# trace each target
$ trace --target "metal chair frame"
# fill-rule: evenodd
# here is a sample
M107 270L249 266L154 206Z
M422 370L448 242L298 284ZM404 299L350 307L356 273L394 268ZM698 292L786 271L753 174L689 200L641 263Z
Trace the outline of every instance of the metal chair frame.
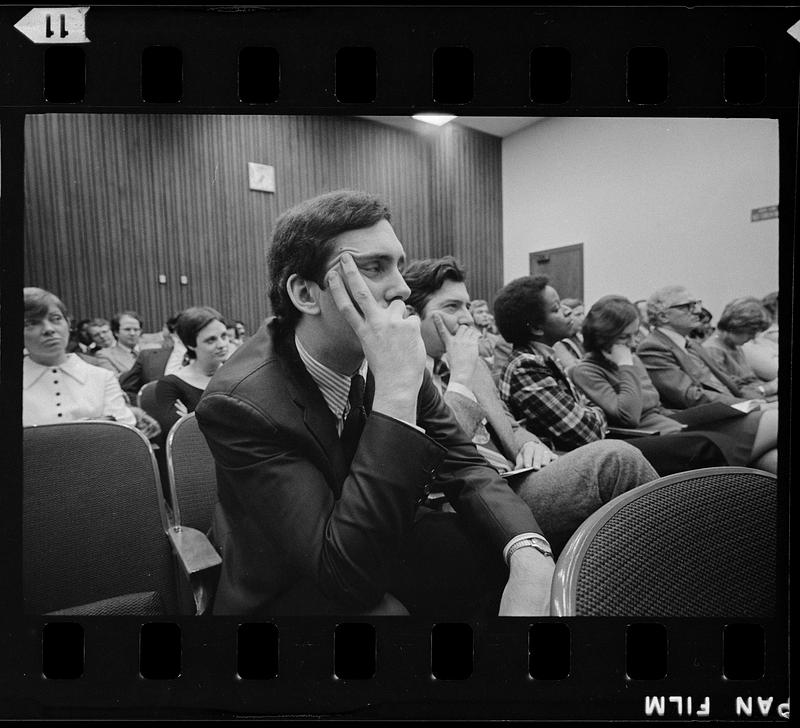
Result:
M582 565L588 549L598 532L627 505L660 489L697 477L705 477L717 475L754 474L777 480L773 474L747 467L723 466L699 469L668 475L637 487L615 498L603 506L583 522L570 539L558 558L552 584L551 595L551 616L576 616L577 592Z

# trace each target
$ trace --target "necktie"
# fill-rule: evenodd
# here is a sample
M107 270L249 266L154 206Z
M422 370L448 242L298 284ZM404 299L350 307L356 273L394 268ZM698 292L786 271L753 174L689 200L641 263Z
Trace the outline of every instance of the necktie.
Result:
M344 423L340 439L347 464L351 463L359 442L366 418L366 414L363 404L365 381L361 375L352 376L348 398L349 404L349 411Z

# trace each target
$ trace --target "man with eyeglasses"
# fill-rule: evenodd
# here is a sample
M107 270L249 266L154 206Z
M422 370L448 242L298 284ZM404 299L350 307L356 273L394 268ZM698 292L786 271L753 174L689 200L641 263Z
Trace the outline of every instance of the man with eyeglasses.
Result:
M567 452L605 438L608 428L604 410L589 401L573 384L564 368L553 354L553 345L571 333L571 310L561 304L558 291L550 285L547 276L526 276L510 282L498 293L494 303L496 321L502 336L514 346L510 360L503 372L499 385L500 394L514 417L530 432L551 444L554 449ZM666 434L656 437L641 437L630 440L628 444L638 449L661 476L696 468L726 464L722 454L713 442L700 433L681 433L677 435Z
M717 368L702 346L689 337L689 333L698 325L703 303L691 295L685 287L673 285L663 287L654 292L647 301L647 313L652 332L637 346L637 354L644 364L665 406L680 409L715 401L731 405L742 400L734 394L737 388L722 371Z

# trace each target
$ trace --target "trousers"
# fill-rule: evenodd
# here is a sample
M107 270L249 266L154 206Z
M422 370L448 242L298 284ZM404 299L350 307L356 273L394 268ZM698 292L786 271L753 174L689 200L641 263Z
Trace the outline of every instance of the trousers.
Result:
M550 544L556 558L579 525L599 508L615 497L635 487L656 479L660 476L639 450L626 442L619 440L601 440L580 447L563 455L536 473L510 477L510 485L531 509Z
M406 535L398 553L388 559L385 572L385 589L403 604L412 615L446 617L450 619L478 619L496 616L508 571L501 554L488 549L479 535L471 533L457 513L434 511L423 507L418 510L413 526ZM655 480L659 476L640 451L625 442L608 440L592 443L560 457L538 472L510 477L509 484L531 509L557 557L571 535L584 520L609 500L637 486ZM275 604L275 614L294 614L345 613L337 605L328 603L312 583L302 583Z

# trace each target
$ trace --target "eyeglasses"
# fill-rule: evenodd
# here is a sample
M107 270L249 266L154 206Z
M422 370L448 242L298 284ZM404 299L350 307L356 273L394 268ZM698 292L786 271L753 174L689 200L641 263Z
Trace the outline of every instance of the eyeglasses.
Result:
M693 300L695 301L684 302L686 303L672 305L667 307L669 309L680 309L691 310L697 308L702 308L702 300Z

